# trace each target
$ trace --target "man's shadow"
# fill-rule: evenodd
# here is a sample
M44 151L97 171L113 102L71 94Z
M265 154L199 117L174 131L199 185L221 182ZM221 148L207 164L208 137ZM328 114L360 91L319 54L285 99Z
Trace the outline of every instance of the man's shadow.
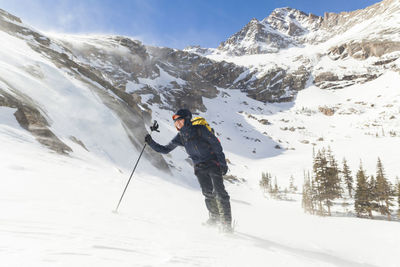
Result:
M272 251L274 248L282 250L294 255L297 256L314 260L317 260L338 266L343 267L343 266L360 267L373 267L377 266L365 263L360 263L341 258L336 256L321 252L318 252L301 249L287 246L245 233L235 231L234 236L240 238L240 239L254 242L255 245L263 249L270 250Z

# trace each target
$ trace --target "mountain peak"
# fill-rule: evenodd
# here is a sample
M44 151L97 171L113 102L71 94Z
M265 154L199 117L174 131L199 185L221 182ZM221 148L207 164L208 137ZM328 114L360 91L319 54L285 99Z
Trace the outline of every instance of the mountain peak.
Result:
M307 34L319 28L322 18L312 14L308 14L296 9L288 7L276 8L269 16L260 21L254 18L237 33L232 36L218 47L219 50L226 51L231 54L239 55L277 52L279 49L286 48L293 45L296 46L300 43L298 39L292 37L299 37Z
M259 20L256 18L252 18L249 23L259 23Z
M287 7L275 9L269 16L262 21L263 23L267 23L271 25L275 29L281 32L290 36L300 36L305 34L316 29L318 29L321 18L313 14L307 14L304 12L293 8Z
M282 7L278 8L275 8L271 13L271 14L276 13L282 13L287 12L285 13L296 12L300 12L306 14L302 11L294 8L288 7Z
M280 33L276 31L267 24L261 22L256 19L252 19L249 23L242 28L239 32L233 35L226 41L221 43L217 50L225 51L231 54L237 55L267 53L276 52L282 47L287 47L287 43L284 36Z

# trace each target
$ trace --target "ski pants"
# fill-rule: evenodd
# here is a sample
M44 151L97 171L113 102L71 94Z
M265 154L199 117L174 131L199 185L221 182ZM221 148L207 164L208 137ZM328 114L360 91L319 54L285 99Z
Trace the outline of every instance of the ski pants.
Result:
M222 220L224 222L230 224L232 220L231 212L230 197L225 188L223 182L223 178L220 170L218 166L212 162L210 163L202 163L195 165L195 175L197 176L202 192L205 197L205 203L208 210L211 218Z

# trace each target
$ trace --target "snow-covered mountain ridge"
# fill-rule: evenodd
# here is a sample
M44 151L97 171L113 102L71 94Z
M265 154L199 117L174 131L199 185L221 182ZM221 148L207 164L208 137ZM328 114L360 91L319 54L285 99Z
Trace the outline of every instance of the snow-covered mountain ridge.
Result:
M386 0L367 8L351 12L343 12L339 14L326 12L323 17L317 16L313 14L307 14L299 10L288 8L277 8L267 17L260 21L253 19L240 31L218 46L217 51L224 51L233 55L243 55L278 52L279 50L294 46L299 47L303 47L307 44L318 44L323 43L331 39L344 34L353 28L357 28L357 35L349 35L349 41L356 41L367 40L382 43L389 42L398 47L399 38L397 29L398 25L398 21L397 16L400 11L400 7L398 1L392 0ZM397 48L390 47L389 51L397 50ZM382 55L385 49L382 49L378 54Z

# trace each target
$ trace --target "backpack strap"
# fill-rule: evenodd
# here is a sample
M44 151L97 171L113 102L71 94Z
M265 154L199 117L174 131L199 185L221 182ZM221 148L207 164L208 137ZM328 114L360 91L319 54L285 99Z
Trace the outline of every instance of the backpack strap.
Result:
M211 151L212 149L210 142L204 137L203 136L201 132L201 128L199 127L205 127L207 131L208 131L207 127L204 125L195 125L197 126L197 130L196 128L199 137L207 143Z

